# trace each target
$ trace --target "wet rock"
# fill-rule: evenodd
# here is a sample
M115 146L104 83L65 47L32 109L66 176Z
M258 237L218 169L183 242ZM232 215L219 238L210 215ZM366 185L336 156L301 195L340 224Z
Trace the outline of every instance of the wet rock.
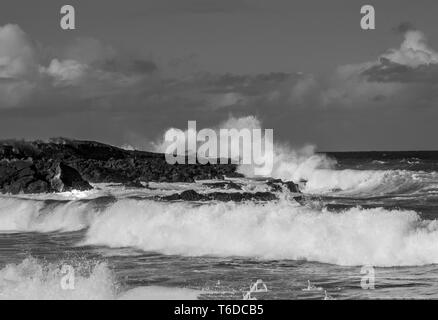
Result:
M229 193L216 192L208 194L210 200L214 200L227 202L230 201L236 202L247 201L271 201L279 199L275 195L269 192L259 192L251 193L247 192L241 193L235 192L237 193Z
M80 175L76 170L62 163L54 164L50 162L42 163L36 165L33 161L15 160L9 161L0 161L0 192L13 194L24 193L41 193L67 191L75 189L78 190L87 190L92 188Z
M229 190L231 189L238 190L242 190L242 186L238 184L231 181L227 182L222 182L208 183L204 183L202 184L210 188L221 189Z
M282 190L282 185L283 183L281 179L274 179L266 182L267 186L269 186L272 193L273 192L281 192Z
M25 191L28 193L44 193L49 191L50 189L49 183L45 181L39 180L29 183Z
M149 152L125 150L93 141L81 141L62 138L56 138L48 142L36 141L31 142L19 141L0 141L0 159L13 160L23 160L31 158L37 167L47 167L47 163L61 162L77 170L85 180L95 183L120 183L127 184L135 180L161 182L183 182L192 183L196 180L209 179L221 179L225 176L243 176L236 173L237 165L233 164L180 164L172 165L167 163L163 154Z
M178 200L189 201L221 201L226 202L233 201L231 202L254 201L269 201L278 200L277 196L269 192L258 192L254 193L244 192L243 193L237 192L215 192L211 193L201 194L193 190L188 190L181 193L172 194L168 196L160 197L161 200L172 201Z
M13 161L2 161L0 164L0 191L3 193L10 193L15 194L23 192L25 193L29 193L34 190L43 188L45 186L40 182L44 182L44 178L39 175L35 166L32 162L28 161L19 160ZM41 192L47 192L45 189Z
M71 167L61 162L54 166L51 176L53 176L50 181L50 185L52 189L57 192L62 192L75 190L84 191L89 190L93 188L87 181L85 181L77 171Z
M296 185L295 183L291 181L287 181L287 182L282 183L287 187L290 192L296 193L300 193L299 187L297 183Z
M280 179L271 179L266 182L272 192L280 192L283 190L283 186L285 186L290 192L295 193L301 193L300 189L299 191L299 186L292 181L283 181Z
M125 183L124 184L125 187L128 188L145 188L145 187L141 182L139 179L135 179L135 180Z
M189 201L197 201L208 200L208 198L204 195L200 194L193 190L186 190L188 191L184 191L178 195L180 200Z

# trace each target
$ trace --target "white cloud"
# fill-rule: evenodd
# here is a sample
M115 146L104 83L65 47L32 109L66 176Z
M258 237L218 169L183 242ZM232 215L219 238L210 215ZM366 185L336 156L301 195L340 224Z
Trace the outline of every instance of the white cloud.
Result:
M435 72L432 67L438 63L438 52L431 48L424 34L417 30L409 30L405 32L403 41L398 49L391 49L379 56L376 60L362 63L346 65L338 67L330 79L326 87L321 93L323 106L366 107L384 102L386 106L414 105L428 95L425 91L431 90L435 91L435 88L422 84L415 83L415 78L410 82L401 80L409 77L413 72L417 72L416 76L421 79L420 74L422 72L432 78L428 72Z
M74 60L66 60L60 61L57 59L53 59L50 64L47 68L44 67L40 68L41 72L45 73L53 78L55 86L60 85L69 85L76 84L84 76L87 71L87 65L82 64Z
M51 101L54 96L63 95L64 99L71 100L98 98L108 104L106 97L125 93L130 90L138 90L141 84L148 76L147 71L153 70L154 64L146 60L133 60L127 59L122 63L118 61L115 50L97 40L89 38L81 38L76 40L62 49L56 50L37 49L35 44L21 28L17 25L8 24L0 27L0 108L8 108L22 106L31 101L34 93L45 101ZM51 58L47 66L41 62L40 52L44 52ZM61 87L69 87L73 90L57 90Z
M34 46L25 33L16 25L8 24L0 28L0 108L16 106L30 95L34 88L33 80L37 74L37 60Z
M36 54L33 45L24 32L16 25L9 24L2 27L0 27L0 78L26 79L33 75L36 71Z

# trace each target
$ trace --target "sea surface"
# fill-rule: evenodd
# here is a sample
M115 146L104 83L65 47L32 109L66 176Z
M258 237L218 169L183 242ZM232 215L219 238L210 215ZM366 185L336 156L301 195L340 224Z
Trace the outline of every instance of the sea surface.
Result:
M249 293L255 299L378 299L438 299L438 152L353 152L294 156L292 160L276 164L273 177L298 181L305 196L303 203L297 203L287 190L278 191L279 201L234 203L212 202L203 203L158 201L153 197L193 189L202 192L217 192L199 181L195 184L173 183L149 183L146 189L129 189L117 184L96 184L93 191L35 195L0 195L0 298L11 299L242 299L256 281L261 280L268 289ZM264 178L243 178L232 180L242 185L245 192L268 191Z

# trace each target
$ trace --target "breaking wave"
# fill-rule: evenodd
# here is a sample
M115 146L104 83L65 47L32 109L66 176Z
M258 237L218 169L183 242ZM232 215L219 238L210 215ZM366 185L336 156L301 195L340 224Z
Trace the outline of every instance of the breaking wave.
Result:
M438 174L434 172L427 173L402 170L353 170L349 169L341 170L319 169L310 173L306 177L306 183L302 191L309 193L319 193L324 194L333 192L351 196L366 196L405 195L436 194L438 186Z
M373 196L396 195L415 195L423 192L428 193L437 194L438 188L438 172L432 172L401 170L371 170L341 169L337 168L337 161L324 154L316 153L314 146L309 146L299 149L292 149L286 146L275 145L273 158L274 162L273 168L271 176L286 181L300 182L301 190L306 193L317 194L322 194L339 193L350 196L361 196L368 197ZM239 172L244 174L248 177L254 177L254 168L251 166L240 165Z
M0 270L0 299L13 300L101 300L127 299L132 300L138 299L149 300L197 299L201 291L183 288L172 288L157 286L142 286L126 290L120 290L114 274L105 262L101 262L85 260L54 263L46 263L30 257L17 264L8 264ZM61 267L67 264L72 267L73 278L69 277L70 281L67 289L63 281L66 274Z
M65 289L62 284L62 280L64 276L61 265L41 262L33 258L27 258L18 264L9 264L0 270L0 299L14 299L53 300L64 299L68 300L75 299L113 299L115 296L115 287L113 275L106 264L102 263L75 265L75 274L71 289Z
M64 232L81 230L85 228L90 224L90 220L95 216L96 212L89 204L79 201L53 201L51 202L14 198L1 197L0 200L0 232L49 232L60 231Z
M338 212L301 206L295 203L284 200L262 204L258 203L208 203L200 205L187 202L161 202L149 200L127 199L108 202L96 209L96 201L60 201L52 202L11 198L0 198L0 232L64 232L81 230L83 238L77 245L103 246L112 248L127 247L165 254L191 256L237 256L261 259L274 259L307 260L342 265L404 266L433 264L438 263L438 220L422 220L416 211L390 210L381 208L365 209L358 207Z
M240 256L264 259L283 259L316 261L341 265L359 265L392 266L421 265L438 263L438 221L422 220L416 212L395 210L391 211L380 208L370 209L353 208L339 213L312 210L283 201L262 205L258 204L214 204L195 206L185 203L162 203L146 201L125 200L117 202L93 220L82 244L115 247L134 247L145 251L192 256L210 255L215 256Z

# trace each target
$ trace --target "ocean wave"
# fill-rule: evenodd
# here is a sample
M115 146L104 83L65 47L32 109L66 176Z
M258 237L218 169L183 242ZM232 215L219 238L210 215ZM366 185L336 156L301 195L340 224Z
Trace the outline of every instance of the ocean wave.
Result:
M115 284L113 276L110 270L106 264L94 262L91 264L82 262L73 266L74 270L74 279L71 283L72 286L67 289L62 283L62 279L66 274L62 272L62 264L44 263L30 257L17 264L9 264L0 270L0 299L53 300L96 299L113 299L115 296Z
M414 196L428 193L428 190L438 187L438 174L435 172L418 172L403 170L355 170L349 169L341 170L317 169L312 172L306 177L307 181L303 188L303 192L315 194L328 194L333 193L346 196L359 196L368 197L377 196L400 195Z
M263 204L258 203L217 203L195 204L184 202L163 202L148 200L125 199L104 202L104 206L96 207L96 200L88 202L77 201L50 203L42 201L15 199L0 199L0 231L5 232L65 232L85 229L83 237L78 246L88 245L115 248L128 247L145 251L173 255L196 256L239 256L260 259L282 259L315 261L341 265L356 265L395 266L422 265L438 263L438 220L422 220L415 211L353 208L339 212L302 206L284 199Z
M314 194L323 194L340 193L344 195L369 197L395 194L404 195L417 194L423 192L427 193L426 189L438 187L438 173L434 171L414 171L390 168L386 170L375 168L365 170L356 168L342 168L335 158L322 153L315 153L315 147L310 145L299 149L293 149L285 145L276 144L272 154L273 166L269 176L287 181L292 181L299 183L303 192ZM248 165L242 165L237 169L248 178L254 177L254 166Z
M438 262L438 224L436 220L422 220L415 211L386 210L381 208L369 209L353 208L339 213L313 210L283 201L263 205L226 203L195 206L185 203L162 203L147 201L124 200L111 205L104 213L96 217L92 222L81 245L94 245L112 247L132 247L146 251L189 256L239 256L263 259L278 259L305 260L342 265L400 266L433 264Z
M197 299L202 291L184 288L175 288L156 286L142 286L124 290L120 289L115 275L105 262L85 260L71 261L64 261L57 263L46 263L30 257L17 264L9 264L0 269L0 299L13 300L110 300L116 299L120 300L129 299L155 300L162 299L168 300L179 299L189 300ZM63 266L69 266L71 274L67 276L67 269L63 270ZM72 282L66 282L66 276Z
M51 232L58 231L65 232L81 230L85 228L90 224L90 220L96 214L96 210L88 203L77 201L51 201L51 202L35 200L2 197L0 200L0 232Z

